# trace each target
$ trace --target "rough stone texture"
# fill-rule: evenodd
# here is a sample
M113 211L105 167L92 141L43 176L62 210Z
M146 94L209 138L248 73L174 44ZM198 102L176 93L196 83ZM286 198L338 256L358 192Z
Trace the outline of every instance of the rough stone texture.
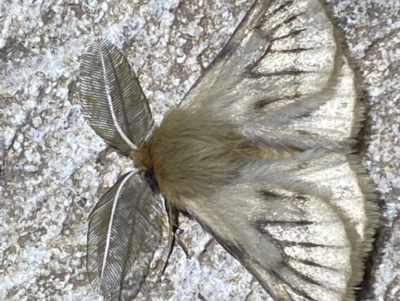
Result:
M164 0L99 1L95 0L26 0L8 1L0 0L0 164L2 171L0 178L0 300L102 300L91 289L87 281L85 265L87 218L96 201L120 174L132 168L131 162L111 151L83 120L77 89L79 58L90 39L97 36L106 37L123 49L137 73L158 122L167 109L180 101L201 72L196 57L204 51L202 60L206 66L226 41L252 1L238 0L194 1ZM365 165L370 171L380 196L382 219L374 252L369 263L370 279L365 281L360 300L400 301L400 129L400 2L391 0L331 0L329 5L343 32L362 79L362 93L370 108L362 144ZM181 247L175 249L165 274L159 280L157 274L162 267L159 260L154 260L152 273L137 300L266 300L266 295L256 281L216 243L206 244L210 237L196 222L183 219L179 236L190 252L187 259Z

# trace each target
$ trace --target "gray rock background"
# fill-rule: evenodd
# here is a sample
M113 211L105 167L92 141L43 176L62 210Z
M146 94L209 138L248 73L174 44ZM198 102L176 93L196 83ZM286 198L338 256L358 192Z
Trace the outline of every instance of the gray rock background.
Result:
M12 1L0 0L0 164L2 171L0 178L0 300L102 300L90 289L85 268L87 218L96 201L117 179L120 174L132 168L132 163L111 150L83 120L77 89L79 58L91 38L99 36L107 38L123 49L137 73L158 122L167 109L180 101L201 72L196 57L204 50L203 61L206 66L227 40L246 11L251 1L239 0L194 1L164 0L97 1L27 0ZM368 265L369 277L364 283L360 300L389 301L400 300L400 140L400 2L392 0L332 0L328 5L343 32L362 79L362 91L369 108L365 130L362 134L364 161L378 190L382 217L374 252ZM157 275L162 266L160 258L164 245L153 264L151 273L137 300L268 300L262 289L242 267L216 243L206 245L210 238L195 222L183 218L179 237L188 248L189 259L180 247L176 247L164 276L159 279Z

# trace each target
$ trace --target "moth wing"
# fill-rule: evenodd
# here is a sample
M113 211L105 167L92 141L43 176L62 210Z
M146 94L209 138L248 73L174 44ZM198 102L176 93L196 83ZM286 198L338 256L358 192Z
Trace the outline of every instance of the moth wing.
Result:
M154 254L160 243L162 235L162 218L163 214L160 202L153 194L148 184L137 174L131 172L121 177L115 185L107 191L96 205L89 218L88 251L88 271L90 281L94 289L102 294L106 300L132 300L137 294L149 271L149 266Z
M300 144L303 137L318 145L318 140L343 143L353 136L355 124L361 120L362 110L357 102L353 73L346 58L342 54L334 26L327 15L324 5L318 0L278 0L274 1L256 0L226 45L187 94L181 106L196 109L205 108L246 125L244 131L263 137L275 132L276 144L288 137ZM293 130L299 138L294 139Z
M104 39L97 39L92 42L82 56L80 70L80 87L83 110L86 119L97 134L101 137L108 143L119 150L122 154L128 154L131 150L135 150L138 146L144 142L153 125L153 118L146 99L143 93L138 80L125 57L122 53L116 46Z
M363 260L371 242L373 230L376 224L375 207L370 201L373 196L372 187L362 172L361 165L357 162L358 158L341 154L312 152L295 155L281 162L277 161L267 164L261 160L251 163L242 169L242 178L236 184L223 187L210 200L188 200L189 211L204 227L210 231L220 244L245 266L276 301L298 300L305 301L347 301L354 300L353 289L361 280L363 268Z
M304 149L314 148L343 149L350 149L356 142L356 136L360 129L364 118L364 107L358 98L358 94L355 81L355 75L346 57L342 56L339 61L338 73L335 81L333 81L326 93L326 98L323 104L315 110L309 111L305 114L296 116L286 115L286 113L294 108L293 104L283 107L277 112L267 113L260 118L255 118L254 121L246 124L244 131L250 139L262 141L268 145L285 145L289 147ZM300 105L297 109L304 110Z

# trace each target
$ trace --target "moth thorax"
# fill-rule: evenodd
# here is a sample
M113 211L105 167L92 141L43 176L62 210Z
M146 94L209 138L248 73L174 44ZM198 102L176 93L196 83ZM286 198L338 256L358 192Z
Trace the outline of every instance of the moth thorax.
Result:
M211 112L203 110L196 111L184 110L174 108L167 113L159 127L155 129L150 146L150 156L156 179L161 191L167 198L176 202L181 198L209 197L222 187L230 183L235 177L240 166L245 162L248 155L243 148L246 143L244 138L234 130L234 127Z
M152 165L150 153L150 149L148 147L144 146L143 147L139 147L136 151L132 151L130 155L134 163L135 168L141 170L145 169L146 170L152 169Z

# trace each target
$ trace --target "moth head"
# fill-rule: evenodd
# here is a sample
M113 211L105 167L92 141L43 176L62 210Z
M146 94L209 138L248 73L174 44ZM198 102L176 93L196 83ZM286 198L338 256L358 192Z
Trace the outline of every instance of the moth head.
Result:
M147 146L143 146L141 147L140 147L136 150L131 151L129 155L132 159L137 170L148 170L152 169L153 166L150 153L150 148Z

